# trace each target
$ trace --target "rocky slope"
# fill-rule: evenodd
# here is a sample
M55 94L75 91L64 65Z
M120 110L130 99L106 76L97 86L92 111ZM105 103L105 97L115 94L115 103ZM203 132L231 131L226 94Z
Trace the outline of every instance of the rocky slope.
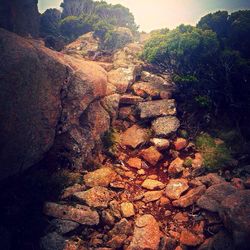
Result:
M168 75L156 75L145 70L145 65L137 59L137 55L142 45L130 44L107 59L106 55L95 58L96 52L92 53L89 44L78 42L77 47L71 46L71 54L78 58L84 55L94 55L94 59L108 71L108 93L113 94L103 99L116 99L116 106L104 105L112 116L111 129L104 141L105 147L99 154L93 170L85 170L82 174L83 181L67 188L63 191L59 200L45 203L44 212L50 219L50 224L40 242L41 249L127 249L132 250L149 249L153 250L166 249L247 249L250 219L249 214L249 179L242 179L230 177L226 179L214 173L204 174L203 157L196 149L193 143L184 138L178 137L178 131L181 127L181 122L177 117L176 101L171 97L175 87Z
M229 171L220 175L213 173L205 174L202 156L189 139L178 137L182 122L178 118L176 101L172 98L175 87L169 75L157 75L148 70L150 67L139 60L138 55L142 48L140 44L130 44L112 54L99 51L91 34L87 34L68 46L61 54L45 48L41 42L23 38L1 29L0 36L0 91L1 99L0 112L1 116L0 135L3 139L0 146L1 176L6 177L28 168L44 157L45 166L52 165L61 172L66 169L79 178L64 189L58 199L49 199L42 206L47 225L40 240L40 247L31 244L25 249L60 250L78 250L91 249L96 250L119 249L137 250L148 249L152 250L209 249L247 249L248 237L250 233L249 202L249 169L243 169L246 179L234 178ZM5 201L13 197L6 194L3 207L7 211L6 215L15 224L20 218L19 210L29 211L29 207L19 208L18 203L11 206ZM19 201L15 190L15 201ZM0 227L2 236L5 231Z

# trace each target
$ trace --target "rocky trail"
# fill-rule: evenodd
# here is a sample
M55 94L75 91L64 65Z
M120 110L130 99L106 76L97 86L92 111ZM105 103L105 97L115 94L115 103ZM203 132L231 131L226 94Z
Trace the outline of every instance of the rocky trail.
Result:
M6 178L14 175L13 179L7 179L1 188L0 197L2 204L0 208L0 235L3 239L2 244L13 245L4 249L79 250L97 250L120 249L132 250L241 249L249 249L248 245L250 232L250 199L249 166L238 170L243 175L236 175L230 170L223 171L219 174L206 172L203 157L183 130L183 121L179 120L176 101L174 99L176 87L168 74L158 74L155 68L142 62L138 56L143 47L137 43L131 43L112 54L98 51L98 43L90 32L67 46L62 52L56 52L45 47L41 41L21 37L1 29L0 36L2 47L1 59L5 77L1 83L1 93L4 98L0 108L9 107L2 110L1 135L5 151L1 152L2 161L1 176ZM75 177L66 185L64 173Z
M235 249L234 244L242 249L248 249L243 243L249 233L249 196L249 184L240 179L234 178L229 182L217 174L204 172L202 155L197 151L194 144L187 139L180 136L181 121L178 121L176 103L172 96L175 87L168 75L157 75L142 69L136 76L134 81L129 84L126 91L119 96L118 109L113 113L111 130L103 136L104 147L95 160L94 169L81 172L83 179L83 184L76 184L65 189L57 202L46 202L44 206L44 213L49 219L49 224L44 237L41 238L40 244L42 249L55 249L74 250L93 249L99 250L118 249L137 250L148 249L152 250L211 249ZM110 62L99 62L106 67L110 66ZM117 89L124 89L124 85L120 84ZM130 66L134 63L129 56ZM117 79L117 75L113 74L112 79ZM109 112L113 107L108 106Z

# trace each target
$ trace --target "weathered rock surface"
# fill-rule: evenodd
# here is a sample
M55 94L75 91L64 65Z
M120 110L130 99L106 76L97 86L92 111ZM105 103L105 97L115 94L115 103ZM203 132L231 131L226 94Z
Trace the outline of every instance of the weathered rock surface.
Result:
M116 179L117 175L115 171L108 167L104 167L95 171L87 173L84 177L84 181L87 186L92 187L98 186L105 187L106 187L112 182Z
M209 187L206 191L205 194L201 196L197 202L197 205L202 208L212 212L219 212L222 203L225 198L230 195L236 192L238 190L230 184L228 183L220 183L222 184L217 184Z
M74 194L75 199L76 198L80 201L86 202L87 205L91 207L100 208L105 208L107 207L109 202L114 198L116 194L112 191L104 187L97 186L83 192L78 192Z
M136 157L132 158L130 158L127 162L128 165L133 168L140 169L142 168L142 160L140 158Z
M127 218L131 217L135 215L134 205L130 202L123 202L121 205L121 213L123 217Z
M176 175L181 173L184 169L184 160L182 160L182 159L178 157L179 158L177 158L171 162L169 167L168 169L168 173L172 175Z
M141 119L152 118L154 118L160 116L175 115L176 113L176 107L175 100L171 99L172 100L161 100L151 101L139 103L137 107L138 107L139 113Z
M110 117L114 120L117 118L118 114L118 110L120 99L120 95L118 94L114 94L105 97L101 100L101 104L104 109L108 112Z
M88 106L94 99L102 97L106 94L107 81L107 74L101 67L92 62L85 62L50 50L44 47L38 42L23 38L2 29L0 33L1 51L0 55L1 97L1 117L2 121L0 126L1 146L0 160L1 164L1 179L14 174L21 170L25 170L43 158L44 154L50 149L53 144L56 133L66 133L59 141L65 137L70 141L73 134L80 133L79 138L84 137L77 127L81 116ZM88 152L90 152L94 146L94 139L92 135L86 137L89 143L79 139L74 145L78 144ZM79 162L87 156L85 154ZM88 129L85 133L89 133ZM67 133L71 133L70 137Z
M153 146L150 147L141 151L140 154L140 155L142 158L153 166L155 166L159 161L160 160L163 158L163 155Z
M196 188L192 189L189 191L179 199L172 202L172 204L176 207L180 207L185 208L195 203L201 196L206 191L206 187L203 185Z
M72 221L68 220L54 219L50 222L50 225L49 230L52 231L52 230L56 232L61 235L66 234L74 230L79 227L79 223Z
M146 249L150 250L154 250L158 249L158 248L160 241L161 234L159 228L159 226L157 222L152 215L146 214L136 219L134 232L133 236L132 241L127 249L130 250L142 250Z
M170 144L169 140L160 138L154 138L149 141L159 150L163 150L166 149L170 146Z
M159 189L163 189L165 186L166 185L161 182L156 180L148 179L147 179L142 183L142 187L149 190Z
M186 191L189 187L188 182L186 179L171 179L169 183L167 184L166 189L166 196L171 199L174 200L175 200L179 199L182 193Z
M188 246L195 246L200 245L203 241L204 240L200 237L196 235L189 231L185 230L186 231L182 231L181 234L180 239L180 243L181 243Z
M233 237L235 245L236 245L237 249L247 249L247 242L249 242L250 228L250 190L242 190L229 195L224 199L223 199L221 203L221 207L219 211L220 217L222 218L227 229L233 233Z
M133 84L132 89L135 94L139 96L144 97L150 96L151 97L158 98L162 96L162 94L163 94L167 95L167 99L171 97L171 93L168 86L161 84L163 83L156 82L158 83L146 82L137 82Z
M168 136L172 133L178 131L176 130L180 127L180 123L179 120L175 117L167 116L165 117L160 117L153 121L152 124L152 128L156 135L158 136L162 136L164 137Z
M137 125L133 125L132 127L128 128L125 132L121 134L120 139L120 144L124 146L131 146L129 147L135 148L137 147L148 140L148 130L142 128Z
M121 96L120 103L123 104L129 104L131 105L139 103L144 101L144 99L138 96L133 95L129 94L125 94Z
M80 205L73 206L60 204L49 202L47 202L44 207L44 212L46 215L60 219L70 220L78 223L84 225L95 225L99 224L99 216L97 212L93 210L86 206Z
M162 197L163 193L163 191L149 191L145 193L144 194L143 202L148 203L148 202L152 202L158 200Z

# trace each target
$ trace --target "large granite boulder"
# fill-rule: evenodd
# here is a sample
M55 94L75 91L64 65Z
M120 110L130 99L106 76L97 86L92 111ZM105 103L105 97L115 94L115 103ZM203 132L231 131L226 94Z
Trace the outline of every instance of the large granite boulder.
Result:
M10 176L28 168L43 158L44 154L50 149L54 142L55 137L61 136L65 139L72 138L77 141L75 144L68 140L74 150L76 143L80 150L91 151L96 138L99 139L104 130L109 128L109 115L102 107L99 102L93 101L106 95L107 75L105 70L93 62L85 62L51 50L46 48L38 42L20 37L13 33L0 29L0 77L1 81L0 90L0 115L1 119L0 128L0 136L1 140L0 149L0 179ZM101 110L103 115L102 117L97 117L96 107ZM78 151L75 155L79 155Z

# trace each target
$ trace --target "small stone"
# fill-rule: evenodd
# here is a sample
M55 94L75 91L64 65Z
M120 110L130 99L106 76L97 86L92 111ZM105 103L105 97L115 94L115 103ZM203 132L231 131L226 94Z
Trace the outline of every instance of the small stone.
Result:
M204 162L203 156L199 153L197 153L196 152L195 157L192 161L192 168L197 169L202 167Z
M140 152L140 156L142 156L144 160L145 160L153 166L155 166L158 162L159 160L163 158L163 156L156 148L152 146L152 147L145 149Z
M156 180L147 179L142 183L142 187L149 190L162 189L164 189L165 186L166 185L161 182Z
M65 199L69 197L75 193L78 192L85 190L86 187L84 185L76 184L74 185L69 187L64 190L61 196L61 199Z
M163 193L162 191L149 191L145 193L144 196L143 201L146 203L155 201L160 199Z
M84 176L84 181L87 186L92 187L99 186L106 187L112 182L116 179L117 175L115 171L110 168L106 167L102 167L104 168L101 168L92 172L88 173Z
M185 179L171 179L169 183L167 184L166 189L166 196L171 199L174 200L179 199L182 193L186 191L189 187L188 185L188 181Z
M160 199L160 206L163 206L164 207L170 204L170 200L166 197L162 196Z
M206 191L206 187L203 185L186 192L188 193L186 194L179 199L172 202L173 206L178 207L186 208L187 207L195 203L202 195Z
M141 175L145 175L145 170L141 169L137 171L137 174Z
M167 217L173 214L172 213L170 210L166 210L164 214L166 217Z
M148 140L148 130L142 128L137 125L133 125L132 127L128 128L125 132L120 135L120 142L121 146L129 146L135 149L137 147L143 143L147 142Z
M142 167L142 160L140 158L136 157L134 158L130 158L127 162L128 165L132 168L141 169Z
M113 216L111 211L107 210L103 210L101 216L103 222L108 225L111 226L115 224L115 220L114 216Z
M200 245L203 241L203 240L200 236L196 235L189 231L185 230L181 232L180 241L181 244L189 246L196 246Z
M183 164L184 166L184 160L183 160L180 158L176 158L175 160L171 162L169 167L168 169L168 173L172 175L176 175L181 173L184 169Z
M161 233L157 222L153 216L148 214L145 214L145 215L138 217L135 222L135 227L132 240L127 250L132 250L139 249L137 250L148 249L154 250L158 249L158 248L160 241Z
M113 249L118 249L122 247L124 243L124 242L127 238L127 236L125 235L117 235L113 236L107 243L107 246L111 247Z
M123 218L117 223L116 223L112 230L111 229L108 233L108 235L112 237L112 236L117 235L121 235L123 234L127 236L131 234L133 230L132 224L127 219Z
M178 221L179 222L187 222L189 219L187 214L185 213L180 212L178 213L174 216L174 220Z
M165 149L169 148L170 144L169 140L161 138L152 138L150 141L157 149L161 151L161 150L165 150Z
M123 202L121 205L121 212L123 217L127 218L131 217L135 215L134 206L132 203L128 202Z
M102 187L96 186L98 187L94 187L86 191L82 192L78 192L74 194L74 197L81 201L86 202L87 205L91 207L100 208L105 208L107 207L109 202L114 198L116 194L112 191L104 187Z
M156 136L161 136L166 137L173 133L177 131L180 126L180 122L176 117L172 116L164 116L166 117L162 117L158 118L152 122L152 130L155 132Z
M185 148L186 148L187 144L188 146L188 141L186 139L182 138L177 138L174 143L175 150L179 151Z
M159 179L158 178L158 176L156 175L150 175L149 174L148 179L155 180Z

